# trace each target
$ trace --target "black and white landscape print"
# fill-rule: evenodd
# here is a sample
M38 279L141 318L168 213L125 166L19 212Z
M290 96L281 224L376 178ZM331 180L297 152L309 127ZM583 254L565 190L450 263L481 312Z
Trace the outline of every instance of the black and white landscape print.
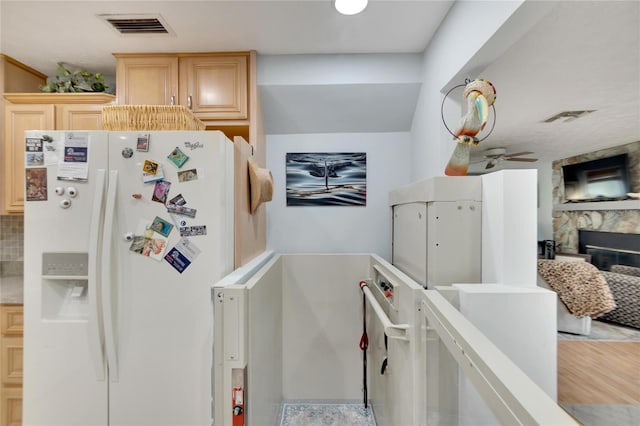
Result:
M286 153L286 180L287 206L366 206L366 153Z

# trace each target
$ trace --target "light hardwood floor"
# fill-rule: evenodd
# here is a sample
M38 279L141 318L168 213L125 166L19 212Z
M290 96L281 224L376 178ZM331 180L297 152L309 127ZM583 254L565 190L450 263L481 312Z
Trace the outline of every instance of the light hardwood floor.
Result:
M640 342L582 341L568 341L558 341L558 402L562 404L623 404L636 405L640 404Z

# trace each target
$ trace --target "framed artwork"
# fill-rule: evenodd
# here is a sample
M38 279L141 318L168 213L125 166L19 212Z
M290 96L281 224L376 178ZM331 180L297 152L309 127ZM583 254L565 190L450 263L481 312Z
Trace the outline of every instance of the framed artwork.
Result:
M366 153L286 153L286 192L287 206L366 206Z

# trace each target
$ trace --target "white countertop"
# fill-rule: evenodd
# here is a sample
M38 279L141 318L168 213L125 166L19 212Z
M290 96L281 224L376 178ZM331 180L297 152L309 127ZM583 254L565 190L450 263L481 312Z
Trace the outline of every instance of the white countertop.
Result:
M5 304L23 304L23 276L12 276L10 277L0 277L0 303Z

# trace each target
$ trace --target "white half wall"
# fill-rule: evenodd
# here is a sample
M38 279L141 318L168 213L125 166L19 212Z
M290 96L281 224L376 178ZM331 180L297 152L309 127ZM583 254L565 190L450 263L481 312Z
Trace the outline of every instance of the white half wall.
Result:
M370 255L327 255L282 255L282 337L283 393L284 399L358 400L362 399L362 368L361 351L358 346L362 332L362 297L358 284L361 279L368 278Z
M542 389L553 401L557 400L557 366L556 293L536 287L517 287L491 284L481 285L453 284L459 290L460 304L460 312ZM468 378L461 373L459 395L460 425L486 425L499 423Z
M376 253L389 262L391 257L391 219L388 199L390 191L409 183L409 133L362 133L275 135L267 136L267 167L273 173L274 185L273 200L267 204L267 247L279 253ZM334 206L314 207L286 207L286 154L292 152L367 152L367 199L365 207L338 207Z
M483 204L482 209L482 282L521 286L536 286L537 266L537 170L503 170L498 172L482 175Z

